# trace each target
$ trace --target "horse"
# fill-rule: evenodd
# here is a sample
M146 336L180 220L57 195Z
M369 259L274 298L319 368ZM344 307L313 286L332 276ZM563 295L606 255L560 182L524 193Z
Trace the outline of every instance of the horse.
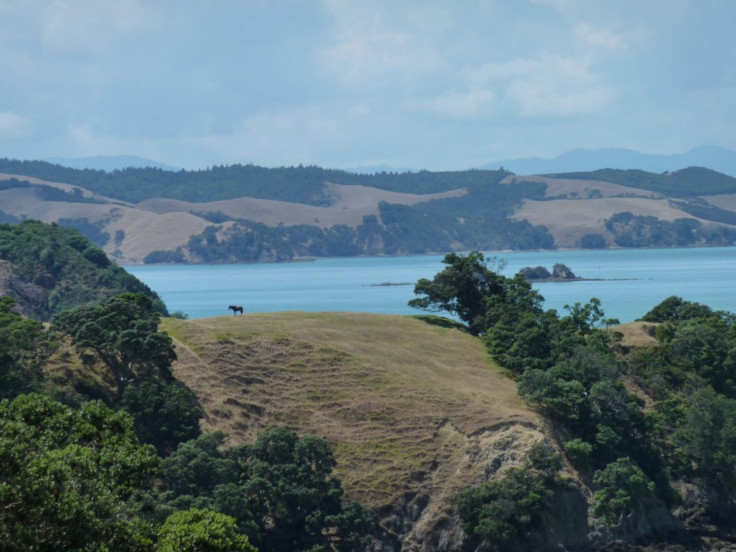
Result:
M229 305L228 310L232 310L234 317L238 311L242 317L244 311L242 306Z

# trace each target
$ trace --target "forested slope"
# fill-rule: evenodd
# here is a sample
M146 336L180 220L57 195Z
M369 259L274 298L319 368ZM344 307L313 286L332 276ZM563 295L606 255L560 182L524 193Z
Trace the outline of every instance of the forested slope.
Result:
M151 298L156 308L163 314L168 314L165 306L154 291L110 260L104 252L75 230L53 224L49 225L36 221L26 221L19 224L0 224L0 295L6 295L13 298L18 308L25 314L41 320L47 320L54 314L70 308L105 299L124 292L140 292Z

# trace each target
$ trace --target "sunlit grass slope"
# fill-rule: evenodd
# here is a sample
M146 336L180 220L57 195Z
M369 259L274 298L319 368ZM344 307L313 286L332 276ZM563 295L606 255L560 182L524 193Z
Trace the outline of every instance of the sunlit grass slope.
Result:
M176 339L179 359L174 368L175 374L194 390L206 412L205 431L222 430L229 434L233 443L252 441L261 429L278 424L327 439L333 446L339 464L338 471L350 496L374 506L385 506L409 494L447 495L477 477L477 457L487 429L500 436L506 427L526 428L535 433L541 422L517 397L515 384L490 360L481 341L468 335L454 323L433 318L347 313L314 313L292 312L185 320L165 319L162 328Z

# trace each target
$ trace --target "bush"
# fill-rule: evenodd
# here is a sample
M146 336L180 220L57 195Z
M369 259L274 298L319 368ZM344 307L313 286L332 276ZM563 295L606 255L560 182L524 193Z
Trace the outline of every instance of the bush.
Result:
M605 238L602 234L596 233L590 233L582 236L579 241L579 246L584 249L603 249L607 247L607 243Z
M207 509L201 510L193 509L174 513L169 516L159 532L159 539L155 548L156 552L258 552L250 544L247 537L238 533L234 518Z
M608 526L613 528L620 527L626 520L642 510L647 499L652 498L655 486L646 476L638 466L632 462L630 458L624 456L609 464L603 469L595 472L593 480L595 485L600 488L594 494L595 501L594 508L595 514L601 517Z
M200 433L199 422L204 414L191 390L176 382L169 382L147 376L136 384L126 387L122 397L122 405L134 418L136 430L140 439L144 442L154 445L160 454L165 456L171 453L179 443L198 437Z
M593 446L579 438L578 438L565 442L564 449L567 456L570 461L578 470L585 471L589 469L592 465Z

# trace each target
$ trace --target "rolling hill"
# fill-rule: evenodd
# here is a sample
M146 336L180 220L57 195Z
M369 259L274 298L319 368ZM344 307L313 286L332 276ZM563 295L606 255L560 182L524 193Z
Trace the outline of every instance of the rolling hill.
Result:
M692 167L665 174L608 169L582 173L520 176L504 171L480 171L356 174L313 167L270 169L251 166L216 167L207 171L175 172L152 169L129 169L111 172L67 169L46 163L0 160L0 223L36 219L76 228L121 263L162 262L233 262L278 261L330 256L440 253L475 249L488 251L568 248L645 247L732 245L736 242L736 179L705 168Z
M404 550L452 549L446 543L460 542L459 522L453 515L449 499L457 490L522 462L530 445L545 437L543 420L516 396L516 385L491 361L482 343L454 324L443 319L348 313L299 313L295 312L192 320L165 319L162 328L175 338L178 359L173 368L176 377L194 390L205 412L204 431L225 430L233 443L251 442L259 431L274 424L322 437L334 446L339 475L349 496L379 510L388 541ZM579 534L563 522L560 538L570 539Z

